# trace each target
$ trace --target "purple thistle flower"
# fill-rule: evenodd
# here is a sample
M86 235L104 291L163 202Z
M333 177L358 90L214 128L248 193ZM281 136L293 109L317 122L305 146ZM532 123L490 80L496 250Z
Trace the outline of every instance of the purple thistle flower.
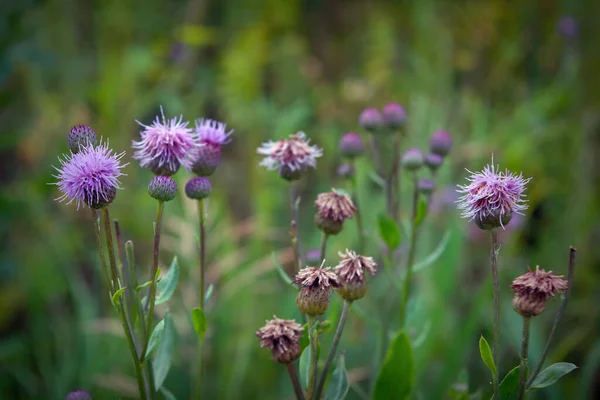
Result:
M98 146L89 145L81 148L77 154L64 155L64 160L59 157L60 168L53 167L59 172L54 177L58 179L57 185L63 194L57 200L61 202L67 200L67 204L76 203L78 209L84 204L94 208L101 208L109 204L114 199L117 189L121 189L118 178L123 175L120 170L127 164L121 165L120 161L126 152L116 154L108 147L108 143L101 142Z
M201 143L211 144L221 146L230 142L231 141L230 136L235 131L231 130L226 133L226 124L215 120L207 119L197 119L195 123L195 132L197 140Z
M221 147L225 144L230 142L230 136L233 132L233 130L226 132L226 124L218 121L207 119L197 119L195 125L195 131L196 139L199 145L192 151L192 171L200 176L209 176L213 174L220 163L221 157Z
M182 166L187 169L191 169L192 164L191 153L195 147L199 145L194 137L192 131L188 126L189 122L183 122L181 115L168 120L165 118L163 110L161 105L161 110L162 122L157 115L152 125L147 126L138 121L135 121L145 129L140 133L141 137L141 141L132 141L132 146L135 151L132 157L139 161L141 166L145 168L148 167L157 175L172 175Z
M257 149L257 153L265 156L259 165L271 170L277 170L282 178L289 180L299 179L309 167L315 168L317 158L322 156L323 150L317 146L311 145L304 132L298 132L286 138L276 141L269 141L264 143Z
M458 192L465 194L457 200L458 207L462 212L462 217L474 220L481 229L488 230L507 224L514 213L521 214L527 207L524 192L526 185L532 178L524 178L522 174L516 175L507 170L498 173L499 166L494 167L492 157L492 164L485 167L483 171L475 173L468 170L472 175L467 179L471 182L467 185L458 185Z

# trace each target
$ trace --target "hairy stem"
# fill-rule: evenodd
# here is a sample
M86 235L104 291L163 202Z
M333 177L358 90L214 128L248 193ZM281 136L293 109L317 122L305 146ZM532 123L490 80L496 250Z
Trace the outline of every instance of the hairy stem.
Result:
M157 278L156 276L158 270L159 254L160 236L164 206L164 202L159 200L158 202L157 215L155 225L153 251L153 263L151 273L151 282L150 292L148 298L148 302L149 306L146 318L146 331L148 334L144 342L143 350L140 356L140 363L143 365L149 341L150 333L152 330L152 326L155 303Z
M528 357L529 339L531 317L523 317L523 321L522 344L520 358L519 376L518 385L517 399L521 400L525 398L525 386L527 378Z
M205 218L204 203L203 199L199 199L198 203L200 250L200 271L199 294L199 301L200 307L205 313L205 280L206 270L206 241ZM198 345L196 380L196 384L195 388L196 394L195 398L201 398L202 390L203 362L203 350L204 340L199 340Z
M337 351L342 334L348 315L351 302L344 300L343 308L334 337L331 349L328 355L323 371L322 371L316 388L315 393L314 399L319 399L321 395L324 388L325 383L330 368Z
M400 310L400 329L404 328L406 320L406 311L410 293L412 277L412 272L416 250L417 240L419 229L416 219L417 219L417 215L419 196L419 191L416 173L413 174L414 187L413 191L412 208L411 220L412 222L412 231L406 268L406 273L402 295Z
M294 363L292 362L287 364L286 363L286 368L293 386L295 394L297 400L305 400L305 395L299 379L298 372Z
M495 229L491 229L490 232L490 265L492 274L493 286L493 359L498 371L494 376L493 383L495 398L500 399L499 390L499 351L500 315L499 288L498 266L498 262L497 258L498 254L498 246L497 233Z
M548 354L549 348L557 328L561 320L567 305L567 303L572 287L574 276L576 249L571 246L569 250L569 263L567 280L568 282L568 287L564 295L557 313L549 336L540 359L538 363L526 383L526 387L529 388L539 373Z
M317 400L318 398L314 396L315 392L315 387L317 378L318 352L318 336L317 327L318 321L316 317L308 316L308 323L310 346L310 361L309 372L308 395L308 400Z

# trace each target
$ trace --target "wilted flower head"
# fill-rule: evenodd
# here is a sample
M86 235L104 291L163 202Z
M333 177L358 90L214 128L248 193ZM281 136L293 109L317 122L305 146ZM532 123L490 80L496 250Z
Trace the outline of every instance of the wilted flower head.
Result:
M317 212L315 218L315 222L318 228L328 234L336 234L340 232L343 226L343 222L348 218L352 217L357 210L349 196L345 194L332 189L333 191L319 194L314 204L317 206Z
M330 268L316 267L307 267L300 270L295 277L293 283L300 286L300 290L296 298L296 303L300 311L309 315L314 316L322 315L328 308L331 291L334 288L340 287L341 283L335 273Z
M92 398L90 394L86 391L81 389L69 393L66 398L66 400L92 400Z
M156 175L164 175L169 176L177 172L180 166L184 166L187 169L191 169L193 152L200 144L196 142L192 131L188 126L189 122L183 122L181 115L168 120L165 118L163 110L161 105L161 112L162 120L157 116L152 125L147 126L138 121L135 121L144 128L140 133L141 137L141 141L133 141L132 146L135 151L132 157L139 161L141 166L150 168Z
M258 154L266 156L259 164L265 167L269 170L277 170L282 178L289 180L299 179L309 167L315 168L317 158L322 156L323 150L317 146L311 145L304 132L298 132L286 138L276 141L269 141L262 144L257 150Z
M227 131L224 123L208 119L200 119L196 121L195 128L196 138L200 146L196 147L192 156L193 161L192 168L193 172L200 176L208 176L212 175L220 163L221 157L221 147L231 141L230 137L234 130Z
M256 334L260 341L260 346L271 350L273 359L279 363L286 364L292 362L299 357L301 350L299 342L303 328L293 320L284 320L273 316L273 320L267 320L265 326L259 329Z
M117 189L121 189L119 179L122 175L121 170L126 164L122 165L120 162L125 153L116 154L108 147L108 143L101 143L97 146L89 145L81 148L77 154L64 155L64 160L59 158L60 168L53 167L59 172L54 177L58 179L57 185L63 195L56 200L63 201L68 200L67 204L76 202L78 210L83 203L93 208L101 208L111 203L115 199Z
M81 124L73 126L70 130L67 139L67 143L69 148L74 155L79 152L80 148L85 147L89 145L96 146L97 144L97 137L93 129L86 125Z
M357 254L353 251L346 249L345 253L339 253L341 259L338 265L334 268L334 272L338 275L343 286L337 290L343 298L349 301L353 301L362 298L366 294L367 288L365 276L368 271L373 276L377 270L377 266L372 257L367 257Z
M458 207L462 212L462 217L472 219L482 229L488 230L508 224L514 212L518 214L527 208L524 192L526 185L532 178L524 178L522 174L516 175L507 170L503 172L498 172L499 167L494 167L492 158L492 164L485 167L483 171L475 173L468 170L472 175L467 179L471 182L467 185L458 185L458 191L465 194L458 199Z
M513 281L511 286L514 292L513 303L514 309L520 314L527 317L539 315L544 309L548 298L554 298L556 293L563 292L568 289L568 282L560 276L553 275L551 271L540 270L538 265L534 271L530 270Z

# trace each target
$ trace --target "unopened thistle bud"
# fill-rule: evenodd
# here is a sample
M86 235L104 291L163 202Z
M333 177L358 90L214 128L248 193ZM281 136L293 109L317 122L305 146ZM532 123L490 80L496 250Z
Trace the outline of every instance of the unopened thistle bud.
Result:
M205 177L196 177L188 181L185 187L185 192L188 198L198 200L206 198L210 196L212 190L212 186L210 180Z
M513 309L524 317L529 317L538 315L544 311L548 298L554 298L556 293L563 292L568 289L568 282L560 276L553 275L551 271L547 272L539 269L537 265L535 271L529 271L515 279L511 286L514 293L513 302Z
M354 301L364 297L367 291L367 283L365 279L366 273L368 272L374 275L377 269L377 265L374 261L372 257L367 257L357 254L353 251L346 249L345 253L339 253L341 259L339 264L334 268L334 272L337 274L342 285L337 291L346 301Z
M435 153L430 153L425 156L424 162L427 167L433 172L437 171L441 166L443 163L444 158L440 155Z
M268 349L272 351L272 358L277 362L284 364L289 364L298 358L301 352L301 347L299 341L303 328L293 320L286 320L280 319L274 316L272 320L267 320L265 326L259 329L256 334L260 341L260 347Z
M340 140L339 145L339 150L342 157L350 158L354 158L360 156L364 153L365 147L364 143L359 134L352 132L348 132L343 135Z
M347 179L351 179L355 174L355 169L353 165L348 163L342 163L344 164L339 165L337 170L337 174L340 178Z
M391 130L400 128L405 124L406 120L406 112L404 108L400 104L396 103L390 103L385 105L382 112L383 123Z
M458 185L458 192L465 194L458 199L458 207L462 212L462 217L467 218L474 221L480 229L489 230L504 226L509 223L514 212L518 214L527 208L524 192L526 185L532 178L524 178L522 174L516 175L507 170L503 172L497 172L498 168L494 166L492 159L492 164L485 167L483 171L475 173L469 171L472 175L467 179L471 182L466 185Z
M424 158L423 154L421 150L417 148L410 148L402 155L401 163L404 168L409 171L415 171L422 167L424 162Z
M418 188L420 192L426 195L430 195L435 189L435 184L432 180L428 179L420 179L418 183Z
M87 391L83 390L77 390L72 392L67 395L66 400L92 400L91 396Z
M150 180L148 187L148 192L150 196L160 201L164 201L166 202L172 200L176 196L178 189L177 183L169 176L165 176L157 175Z
M357 209L348 195L332 190L332 192L323 193L319 194L314 204L317 206L317 212L315 216L315 225L326 234L336 235L342 230L344 221L354 215Z
M378 110L374 108L367 108L361 112L358 122L361 127L366 130L372 132L378 131L382 126L383 122L382 117Z
M311 316L318 316L324 314L327 310L332 289L340 287L341 284L336 274L330 268L314 267L307 267L300 270L295 277L293 283L299 285L300 289L297 295L296 300L297 307L301 312Z
M86 125L76 125L71 128L67 138L67 143L69 148L74 155L79 152L81 148L89 146L97 146L97 137L95 133L92 128Z
M430 152L438 154L442 156L446 156L449 153L452 146L452 138L447 131L440 130L435 132L432 136L430 142Z

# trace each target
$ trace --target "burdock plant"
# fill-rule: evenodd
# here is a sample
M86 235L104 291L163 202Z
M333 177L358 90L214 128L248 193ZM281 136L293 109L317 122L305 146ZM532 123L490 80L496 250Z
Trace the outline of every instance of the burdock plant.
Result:
M492 275L494 304L493 309L494 318L493 331L493 362L498 367L499 349L500 305L499 298L498 257L499 250L496 230L503 227L510 222L513 213L519 213L527 208L524 192L527 184L531 178L524 178L522 174L516 175L507 170L500 172L499 167L495 167L492 159L492 165L488 165L480 172L474 173L470 171L471 175L468 179L469 184L458 186L459 192L464 194L458 201L458 207L462 212L462 216L475 222L480 229L489 230L491 243L490 254L490 263ZM439 152L443 149L440 143L448 143L447 139L445 134L438 134L439 143L432 145L432 150ZM499 376L496 368L493 381L495 397L499 399Z

